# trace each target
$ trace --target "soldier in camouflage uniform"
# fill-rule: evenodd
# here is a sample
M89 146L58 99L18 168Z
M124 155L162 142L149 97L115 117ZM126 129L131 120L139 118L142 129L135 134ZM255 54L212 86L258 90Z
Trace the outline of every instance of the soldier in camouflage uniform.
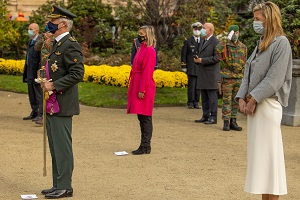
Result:
M247 47L243 43L238 40L239 32L239 27L236 25L231 25L228 30L229 32L228 39L219 43L217 47L217 56L220 61L222 82L223 101L222 108L222 118L224 121L223 131L228 131L233 130L240 131L243 129L237 125L236 120L238 109L238 103L235 102L234 99L238 91L243 78L244 70L247 58Z
M44 33L39 35L35 44L34 49L37 51L41 51L41 67L46 65L46 63L47 59L51 52L53 44L53 39L54 41L53 34L50 32L49 32L47 24L49 20L48 19L45 23L45 29ZM38 120L34 122L39 125L43 125L43 117L42 117ZM39 110L43 111L43 104L40 104ZM43 99L40 101L43 102ZM42 116L42 112L41 115Z

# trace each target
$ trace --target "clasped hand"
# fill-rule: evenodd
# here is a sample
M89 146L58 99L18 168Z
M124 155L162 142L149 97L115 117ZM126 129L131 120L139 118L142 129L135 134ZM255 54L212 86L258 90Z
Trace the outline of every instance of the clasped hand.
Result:
M254 113L256 106L256 101L252 99L247 103L246 103L244 99L240 98L239 100L239 104L240 110L241 112L246 114L247 115L253 116L254 114Z
M196 63L202 63L202 58L196 57L194 59L195 64Z

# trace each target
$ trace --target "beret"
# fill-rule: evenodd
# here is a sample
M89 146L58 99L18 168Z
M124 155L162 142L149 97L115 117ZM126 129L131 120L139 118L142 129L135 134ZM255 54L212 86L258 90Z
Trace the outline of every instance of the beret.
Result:
M237 25L231 25L228 29L229 32L233 30L233 31L237 32L235 31L239 31L239 26Z

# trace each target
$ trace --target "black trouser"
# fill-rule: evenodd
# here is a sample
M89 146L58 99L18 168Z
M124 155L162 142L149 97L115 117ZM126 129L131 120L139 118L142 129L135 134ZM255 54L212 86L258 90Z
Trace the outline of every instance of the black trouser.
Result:
M42 91L40 85L41 84L36 84L32 83L34 84L28 84L28 89L29 101L31 106L32 112L32 116L36 117L39 113L40 115L39 108L40 104L42 104L41 99L42 99L41 95Z
M203 115L202 117L204 118L217 120L218 99L218 90L216 89L209 90L201 89L201 93L202 105Z
M188 75L188 86L187 90L188 102L186 103L198 103L200 98L200 89L196 89L197 81L197 76L194 76Z
M152 120L152 116L147 116L138 114L138 119L140 123L141 135L141 146L150 146L152 135L153 129Z

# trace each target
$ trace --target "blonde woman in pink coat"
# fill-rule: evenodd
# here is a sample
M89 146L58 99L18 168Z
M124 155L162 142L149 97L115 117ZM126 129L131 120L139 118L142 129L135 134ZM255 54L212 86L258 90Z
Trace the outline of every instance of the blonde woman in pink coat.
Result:
M143 26L139 28L138 35L138 39L141 45L134 59L129 79L128 97L127 112L129 114L137 114L138 119L140 123L141 135L141 141L140 145L138 149L131 153L135 155L146 154L150 154L151 150L151 146L150 146L152 135L153 130L152 117L152 113L154 105L154 101L156 88L155 83L153 78L154 68L156 64L156 54L155 50L156 42L153 26Z

